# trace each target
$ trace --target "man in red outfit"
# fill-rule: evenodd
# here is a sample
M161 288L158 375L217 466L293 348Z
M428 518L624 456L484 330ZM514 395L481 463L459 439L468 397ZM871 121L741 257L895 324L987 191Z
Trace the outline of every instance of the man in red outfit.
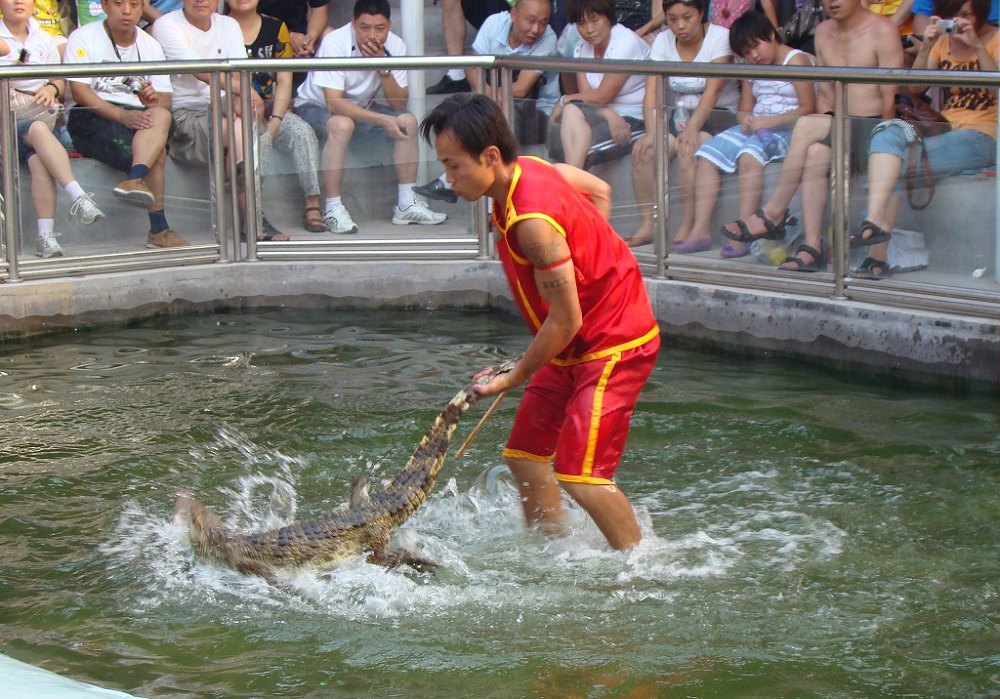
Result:
M659 332L634 255L609 224L610 187L600 179L574 167L517 155L516 142L497 104L482 95L454 95L440 104L422 122L421 133L435 148L453 192L471 202L486 194L493 199L493 223L498 233L497 248L515 299L534 336L514 370L476 388L483 395L498 394L528 382L503 454L520 488L526 521L530 524L556 530L563 520L560 485L587 511L615 550L634 548L642 536L629 500L612 480L625 445L630 418L641 389L654 366L659 348Z

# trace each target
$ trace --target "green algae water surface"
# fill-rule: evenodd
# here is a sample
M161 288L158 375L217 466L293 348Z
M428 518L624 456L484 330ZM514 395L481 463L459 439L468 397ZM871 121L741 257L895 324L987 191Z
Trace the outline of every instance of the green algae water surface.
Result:
M550 538L524 531L514 490L498 456L517 400L506 401L460 462L450 458L431 498L397 534L396 540L442 563L435 575L377 568L358 558L335 570L290 573L290 593L194 557L182 528L172 522L171 492L188 487L236 528L261 529L321 513L347 500L350 481L363 472L375 485L396 473L442 406L479 369L523 349L528 336L507 316L416 311L381 314L277 311L156 320L133 328L82 333L7 350L0 362L0 652L68 676L147 697L985 697L1000 694L1000 411L995 397L897 390L810 367L666 348L639 405L619 482L635 504L646 538L632 553L611 553L588 518L571 508L566 535ZM454 448L486 408L480 403L458 428Z

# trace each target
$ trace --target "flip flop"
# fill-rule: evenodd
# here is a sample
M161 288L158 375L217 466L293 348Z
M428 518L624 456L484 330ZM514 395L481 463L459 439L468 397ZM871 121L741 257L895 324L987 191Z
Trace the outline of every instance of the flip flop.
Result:
M750 244L740 244L726 243L720 251L720 257L728 259L737 258L749 255L750 253Z
M693 253L707 251L712 249L713 245L711 239L695 239L691 240L685 240L672 243L670 250L671 253Z
M868 219L864 219L855 233L851 235L849 244L851 248L869 246L889 241L892 236L891 232L886 231ZM867 236L864 235L866 231L871 233Z

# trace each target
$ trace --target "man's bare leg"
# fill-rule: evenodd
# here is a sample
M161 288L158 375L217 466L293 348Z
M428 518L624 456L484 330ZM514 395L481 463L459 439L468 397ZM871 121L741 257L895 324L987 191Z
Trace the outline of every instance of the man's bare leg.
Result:
M507 463L516 481L520 493L522 506L527 524L555 534L562 529L563 511L560 486L554 475L551 463L540 463L524 459L506 458Z
M326 122L326 140L321 154L324 182L325 196L330 197L340 196L344 166L348 145L354 132L355 124L351 118L333 114Z
M592 518L613 548L617 550L629 550L635 547L641 539L641 533L632 507L624 493L614 484L599 484L564 482L561 484L570 495Z

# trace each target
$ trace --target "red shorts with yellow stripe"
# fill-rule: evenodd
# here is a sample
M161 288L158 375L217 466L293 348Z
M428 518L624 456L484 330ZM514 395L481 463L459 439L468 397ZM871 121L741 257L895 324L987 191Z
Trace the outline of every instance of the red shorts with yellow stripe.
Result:
M658 335L641 346L594 360L568 365L548 364L535 373L529 383L519 406L508 442L503 452L504 456L543 463L554 462L555 476L562 481L602 484L611 483L625 446L631 417L640 392L656 362L660 341Z

